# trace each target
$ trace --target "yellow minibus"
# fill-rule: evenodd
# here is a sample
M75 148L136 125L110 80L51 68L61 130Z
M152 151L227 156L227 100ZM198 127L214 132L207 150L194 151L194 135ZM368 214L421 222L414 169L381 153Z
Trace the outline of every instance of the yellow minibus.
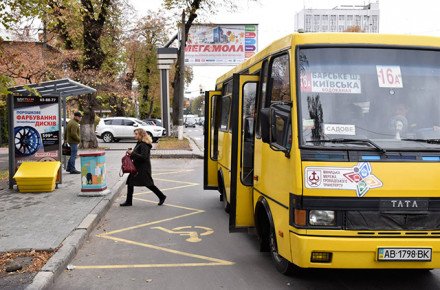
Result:
M433 37L354 33L294 33L277 41L217 79L215 90L205 92L205 139L204 188L218 190L229 215L230 232L256 229L261 251L270 251L277 269L284 273L295 268L394 268L431 269L440 267L440 38Z

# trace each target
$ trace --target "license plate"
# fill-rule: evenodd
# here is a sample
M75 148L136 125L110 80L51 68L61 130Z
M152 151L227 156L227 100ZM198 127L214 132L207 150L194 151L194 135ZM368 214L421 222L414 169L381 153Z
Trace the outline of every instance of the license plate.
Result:
M432 248L378 248L378 260L381 261L432 261Z

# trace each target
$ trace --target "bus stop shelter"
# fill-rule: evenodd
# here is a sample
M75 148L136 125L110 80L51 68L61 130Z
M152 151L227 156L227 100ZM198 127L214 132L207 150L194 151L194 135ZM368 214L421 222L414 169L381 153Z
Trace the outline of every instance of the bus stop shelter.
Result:
M10 93L8 100L9 124L9 188L12 189L14 184L13 177L17 168L18 162L29 161L45 161L56 160L61 161L62 131L60 126L66 127L67 110L66 105L66 98L68 97L96 93L95 89L67 78L34 84L12 87L8 89ZM61 183L61 174L59 174L60 180L57 182Z

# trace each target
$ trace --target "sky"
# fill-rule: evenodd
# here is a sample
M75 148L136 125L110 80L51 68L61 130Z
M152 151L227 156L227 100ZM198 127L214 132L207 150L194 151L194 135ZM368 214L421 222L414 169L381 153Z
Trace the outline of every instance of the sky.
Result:
M260 50L281 37L294 32L294 26L295 14L303 8L332 8L339 5L362 5L377 1L341 0L261 0L255 2L244 0L236 1L239 7L236 12L221 11L217 14L209 17L209 23L259 23L258 45ZM438 14L440 10L440 0L419 0L415 1L405 0L380 0L379 4L380 10L380 33L405 34L416 34L440 36L440 23ZM193 67L194 79L186 90L197 94L201 86L203 90L213 89L217 78L233 67ZM162 0L129 0L140 16L146 15L148 10L155 10L161 8ZM192 97L188 93L186 97Z

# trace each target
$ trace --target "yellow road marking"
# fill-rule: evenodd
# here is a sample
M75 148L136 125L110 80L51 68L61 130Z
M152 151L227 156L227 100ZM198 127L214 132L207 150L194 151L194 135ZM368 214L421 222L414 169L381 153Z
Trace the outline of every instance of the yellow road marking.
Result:
M177 234L181 236L187 236L190 237L185 240L193 243L200 242L203 240L198 236L202 236L211 235L215 231L210 228L199 226L191 227L193 226L184 226L180 227L174 228L170 230L166 228L162 227L153 227L150 229L157 229L170 234ZM192 228L205 230L203 231L205 232L200 233L197 231L181 231L184 229L192 229Z
M169 204L165 203L163 206L173 207L176 208L192 211L194 211L198 213L202 213L206 211L205 210L197 209L192 208L179 205ZM156 204L157 202L158 201L146 200L148 199L138 198L138 197L134 199L142 201L149 203L153 203Z
M123 232L145 227L198 214L206 212L203 210L178 205L166 204L164 206L192 211L189 213L180 215L164 219L137 225L95 235L98 237L128 244L161 251L177 255L208 261L208 263L204 262L196 263L178 263L156 264L141 264L123 265L125 264L117 265L93 265L75 266L75 269L113 269L136 268L152 268L175 267L189 267L212 266L221 266L234 265L234 262L227 261L202 255L185 252L162 247L154 245L116 237L112 236L112 235ZM186 187L198 185L197 183L175 181L164 179L162 181L186 183L186 185L163 189L166 190L171 190ZM212 234L213 230L209 228L198 226L193 228L199 228L207 231L199 235L205 235ZM149 203L157 203L157 201L153 201L136 197L135 199ZM176 231L192 227L186 226L182 227L177 227L172 230ZM194 170L184 170L184 171L172 172L174 173L193 171ZM136 193L135 195L145 194L149 192ZM165 174L170 174L171 172L166 172Z
M178 181L166 179L160 178L156 178L156 180L166 181L169 182L178 183L182 183L190 185L198 185L198 183L189 182L183 181Z
M174 254L188 257L205 260L216 263L222 265L229 265L234 262L231 262L215 258L205 256L196 254L189 253L162 247L150 244L143 243L125 239L109 236L103 236L103 238L125 243L144 247L157 250L166 252Z
M203 210L195 209L187 207L176 205L168 204L164 204L164 206L172 207L191 211L193 212L173 217L160 220L138 225L133 226L116 230L96 235L99 237L101 237L123 232L130 230L136 229L164 222L181 218L201 213L206 212ZM134 198L134 199L150 203L157 203L157 202L140 198Z
M218 263L187 263L165 264L147 264L117 265L113 265L81 266L74 266L74 269L84 270L85 269L119 269L142 268L154 268L177 267L190 267L213 266L225 266L234 265L234 263L232 262L222 264Z
M177 219L193 215L200 213L201 212L193 212L191 213L185 214L170 218L165 219L163 220L150 222L150 223L141 224L134 226L121 229L97 235L99 237L103 237L119 233L127 231L145 227L163 222Z
M171 171L166 171L158 173L155 173L151 174L155 177L156 176L167 174L173 174L184 173L194 171L193 169L187 169L187 170Z
M193 183L195 184L191 184L179 186L168 188L161 189L161 191L169 191L171 190L184 188L193 186L200 185L197 183ZM146 192L135 193L134 196L136 196L144 194L153 193L150 191L144 191Z

